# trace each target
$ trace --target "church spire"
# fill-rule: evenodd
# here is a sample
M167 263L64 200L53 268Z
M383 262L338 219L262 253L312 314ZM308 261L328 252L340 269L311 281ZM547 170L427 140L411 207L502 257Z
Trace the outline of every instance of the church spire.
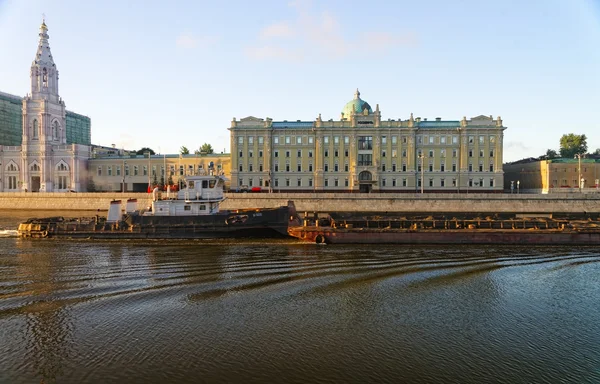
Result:
M45 18L43 18L40 28L38 47L36 53L31 69L31 94L34 98L38 97L42 94L46 94L58 101L58 72L51 53L49 43L48 27L45 22Z

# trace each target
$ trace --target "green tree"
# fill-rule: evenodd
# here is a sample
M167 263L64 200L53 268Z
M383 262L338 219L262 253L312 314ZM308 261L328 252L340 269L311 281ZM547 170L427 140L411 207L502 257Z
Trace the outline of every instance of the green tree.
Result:
M586 134L578 135L572 133L568 134L564 134L561 138L560 141L560 153L561 157L567 158L571 158L575 156L575 154L583 154L587 153L587 137L584 135Z
M200 151L203 153L209 154L213 154L214 151L211 145L212 144L205 143L200 147Z
M181 146L180 149L180 154L184 155L188 155L189 153L189 149L185 146Z
M548 149L545 156L548 159L554 159L558 157L558 155L557 151L552 149Z
M150 148L146 147L144 147L139 150L135 152L138 155L143 155L147 152L148 152L152 155L156 154L155 153L155 151Z
M595 155L600 155L600 148L598 148L592 153Z

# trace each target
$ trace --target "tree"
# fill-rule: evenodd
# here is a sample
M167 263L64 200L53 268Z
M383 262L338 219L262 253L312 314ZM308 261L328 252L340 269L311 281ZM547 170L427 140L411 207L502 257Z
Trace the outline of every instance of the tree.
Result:
M558 157L558 155L557 151L552 149L548 149L545 156L547 160L548 159L554 159Z
M143 155L147 152L148 152L152 155L156 154L155 153L155 151L150 148L146 147L144 147L139 150L135 152L138 155Z
M598 148L592 153L595 155L600 155L600 148Z
M211 145L212 144L205 143L200 147L200 150L202 153L211 154L215 151L213 149Z
M189 153L189 149L185 146L181 146L180 150L180 154L184 155L188 155Z
M565 134L561 137L560 142L560 153L561 157L568 158L573 158L577 154L583 154L587 153L587 137L584 135L586 134L578 135L571 133L569 134Z

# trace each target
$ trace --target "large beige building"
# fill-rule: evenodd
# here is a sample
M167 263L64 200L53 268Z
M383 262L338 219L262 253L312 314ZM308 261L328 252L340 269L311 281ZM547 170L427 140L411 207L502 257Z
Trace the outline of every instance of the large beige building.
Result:
M369 103L361 99L358 89L353 99L344 106L339 120L323 120L320 114L315 121L274 121L269 118L246 117L240 120L233 119L230 126L231 150L231 188L259 186L273 191L398 192L502 192L504 183L502 162L504 126L500 117L480 116L467 119L449 121L438 118L431 120L411 117L405 120L382 120L378 104L374 111Z

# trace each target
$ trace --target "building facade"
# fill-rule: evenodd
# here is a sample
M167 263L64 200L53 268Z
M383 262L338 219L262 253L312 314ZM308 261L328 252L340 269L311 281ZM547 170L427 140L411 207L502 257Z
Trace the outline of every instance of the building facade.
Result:
M505 164L505 190L515 193L543 193L576 192L597 192L600 185L600 159L583 157L579 158L560 158L544 160L536 159L527 159Z
M153 155L146 154L138 155L134 152L96 147L92 151L92 158L88 161L90 182L88 186L90 191L146 192L149 187L159 186L163 188L167 185L181 185L186 176L209 174L211 165L214 174L229 175L231 169L230 154L197 154L181 155L175 154ZM229 183L225 183L227 188Z
M11 192L29 191L34 192L49 192L80 191L85 190L85 176L87 172L87 160L90 156L90 123L87 117L66 111L65 104L58 92L58 72L50 50L46 25L43 21L40 30L38 48L30 70L30 91L25 98L21 99L21 108L18 107L16 96L4 94L0 95L0 105L2 113L0 117L0 137L3 141L0 147L0 191ZM21 140L17 143L16 129L19 129Z
M438 118L429 121L412 115L406 120L382 120L378 104L374 111L369 103L361 99L358 89L353 99L344 106L339 120L323 120L320 114L315 121L274 121L250 116L239 120L233 119L230 126L231 154L231 189L258 186L271 191L380 192L501 192L504 184L502 156L504 127L500 117L485 116L449 121Z

